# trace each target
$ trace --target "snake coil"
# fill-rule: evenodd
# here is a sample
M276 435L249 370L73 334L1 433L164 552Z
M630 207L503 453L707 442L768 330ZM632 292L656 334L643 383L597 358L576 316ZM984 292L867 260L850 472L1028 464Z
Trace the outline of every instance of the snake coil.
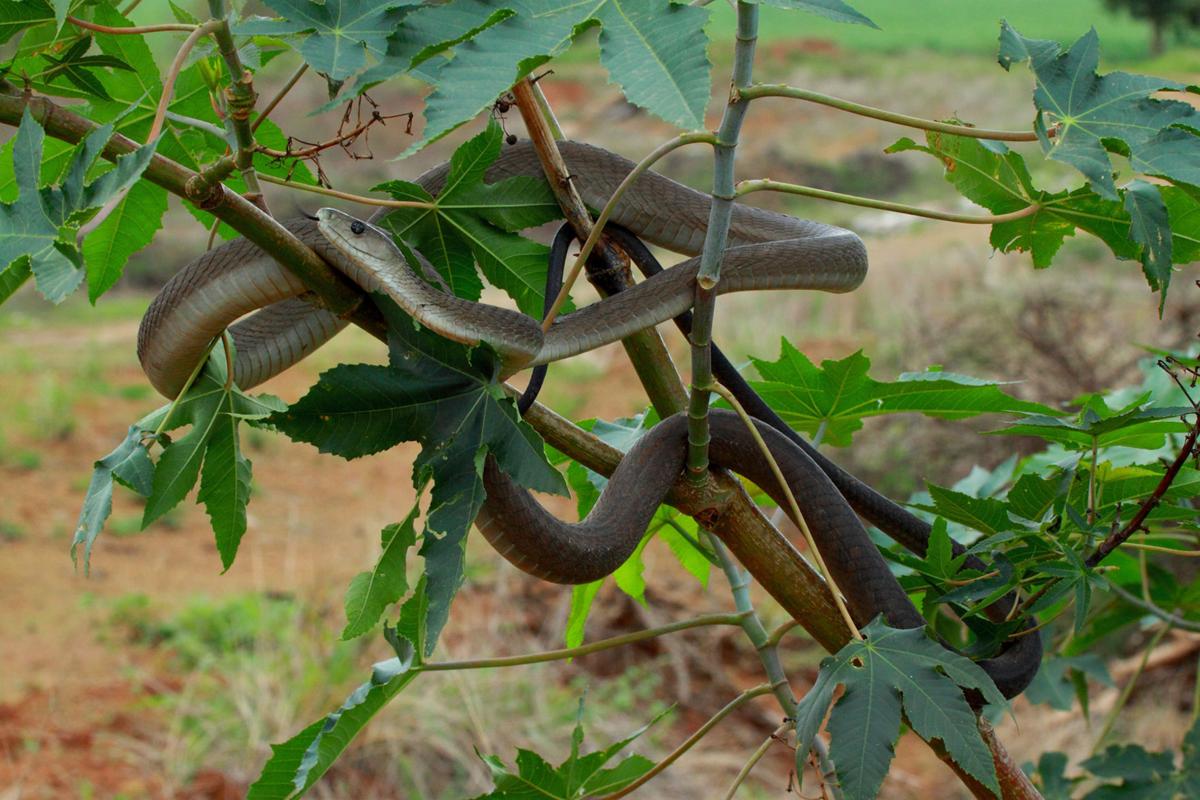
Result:
M506 374L580 353L673 318L685 328L712 198L654 173L646 173L634 183L614 212L613 221L654 243L694 258L663 271L635 235L616 229L615 236L648 275L642 283L559 319L544 335L537 321L516 311L459 299L430 285L412 267L431 273L428 263L408 264L385 230L331 209L321 209L317 221L297 218L283 225L366 291L383 291L426 326L447 337L467 343L488 342L500 353ZM247 389L288 368L340 331L346 322L299 299L306 288L286 269L249 242L239 238L205 254L182 269L152 302L139 328L138 356L153 385L166 396L175 397L214 336L228 328L236 343L234 380ZM610 574L634 551L652 515L683 468L687 422L678 414L657 425L627 453L587 519L573 525L556 519L487 459L484 470L487 499L475 524L502 555L527 572L559 583L585 583ZM718 350L713 362L717 377L740 397L783 471L834 579L845 589L852 616L862 626L881 613L894 627L924 627L924 622L864 529L858 514L922 556L929 540L929 526L833 464L792 431L752 390ZM863 242L847 230L735 204L718 292L801 287L842 293L858 287L867 272ZM770 468L744 424L728 412L712 412L711 461L746 476L787 508ZM600 207L634 166L628 160L589 145L565 142L559 146L587 204ZM994 658L980 662L1006 697L1025 689L1040 665L1041 645L1037 630L1026 630ZM489 182L517 175L543 176L535 152L528 143L507 148L487 172ZM435 196L447 184L448 164L424 173L417 182ZM1002 619L1015 600L1008 596L988 609L993 618ZM984 568L972 555L967 566Z

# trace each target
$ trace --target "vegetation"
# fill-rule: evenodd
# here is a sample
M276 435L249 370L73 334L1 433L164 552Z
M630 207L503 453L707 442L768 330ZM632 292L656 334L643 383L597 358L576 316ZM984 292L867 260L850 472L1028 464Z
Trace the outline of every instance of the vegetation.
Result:
M1106 0L1106 5L1113 10L1124 10L1138 18L1147 20L1151 27L1151 52L1156 55L1160 54L1165 50L1167 32L1182 27L1194 27L1200 20L1200 5L1190 0Z
M46 299L59 303L85 282L93 304L118 281L127 258L156 237L168 192L185 199L214 236L243 234L287 265L323 304L389 343L389 365L339 364L296 404L246 393L233 382L229 337L217 337L177 399L133 423L116 449L96 462L71 548L86 570L119 486L145 498L143 528L173 511L197 483L224 569L235 563L246 530L253 469L240 441L248 429L274 431L349 459L416 441L415 485L427 498L381 532L379 561L346 590L344 639L379 633L394 652L337 708L278 745L250 791L251 797L289 797L312 789L381 710L433 673L530 666L623 647L696 627L740 629L761 662L762 678L660 760L626 753L658 715L633 734L588 750L579 716L559 767L532 751L482 756L495 781L489 796L622 797L652 780L730 714L760 695L773 695L785 719L731 780L730 797L775 743L794 750L798 780L811 757L823 792L848 798L874 797L888 770L902 720L933 746L977 797L1112 796L1154 788L1167 797L1193 794L1195 733L1184 743L1184 763L1142 750L1105 751L1069 776L1063 758L1046 753L1033 782L1015 766L978 708L1006 705L985 671L936 640L979 658L995 655L1009 638L1056 631L1047 663L1086 707L1086 657L1143 622L1155 629L1147 653L1167 630L1197 628L1196 584L1172 566L1195 551L1196 444L1200 411L1192 397L1200 362L1189 352L1159 353L1140 386L1078 395L1068 410L1016 397L1003 385L932 368L881 381L862 352L817 364L786 341L777 360L753 358L755 390L788 425L830 448L851 445L868 417L915 413L949 421L1002 412L1009 419L996 433L1040 440L1042 449L952 487L932 485L911 504L931 525L924 553L884 548L927 623L927 632L850 618L839 598L859 592L811 569L734 483L708 473L708 416L714 393L736 409L740 400L714 381L711 329L732 198L768 191L953 223L987 226L997 251L1027 253L1035 268L1055 266L1069 237L1088 236L1140 271L1162 310L1169 294L1190 290L1175 269L1196 259L1200 174L1193 107L1161 94L1189 90L1178 81L1101 71L1095 30L1066 46L1006 23L1000 27L999 63L1035 81L1033 127L995 128L913 117L801 87L755 80L759 4L738 2L731 91L717 132L703 130L712 87L703 8L663 2L634 8L614 0L585 9L551 0L505 4L270 0L277 19L242 18L217 0L199 18L172 6L176 18L139 26L111 3L27 0L0 8L0 39L14 42L0 93L0 119L16 129L0 163L0 303L31 281ZM268 182L329 195L320 153L364 138L383 113L316 143L298 143L268 117L297 81L322 75L335 104L360 109L373 85L410 75L433 86L411 153L481 116L519 113L537 146L552 159L557 131L534 74L594 26L601 29L599 57L630 101L686 131L649 152L640 169L683 145L708 144L715 154L714 201L697 285L690 385L686 392L659 341L640 333L629 349L654 410L633 420L570 422L537 405L521 419L493 348L458 346L420 327L383 299L368 304L301 241L272 223L261 191ZM728 582L734 609L584 643L585 625L600 582L576 587L563 649L468 661L433 658L467 573L465 537L481 505L485 454L528 489L573 490L585 514L627 447L663 417L689 410L688 472L649 528L702 583L715 566ZM519 232L565 214L584 244L576 269L600 239L587 208L560 191L567 178L488 184L481 178L507 138L499 122L491 121L454 152L452 188L435 197L395 180L364 201L397 207L388 219L464 299L479 300L485 279L530 313L543 309L546 249ZM918 130L889 149L935 158L951 187L979 208L963 211L883 200L733 171L742 122L766 97L799 100ZM140 636L167 636L191 665L251 647L263 629L291 626L292 607L248 603L159 630L137 621ZM808 695L796 699L781 659L795 619L831 652ZM767 5L869 29L873 19L837 0L763 0ZM257 101L259 68L275 58L292 62L292 74L265 104ZM641 548L612 576L623 592L645 599ZM749 590L750 577L763 586L790 618L769 630ZM163 74L147 39L186 36ZM793 497L779 514L808 529ZM338 684L346 661L330 655L327 677ZM251 667L233 658L219 668L233 676Z

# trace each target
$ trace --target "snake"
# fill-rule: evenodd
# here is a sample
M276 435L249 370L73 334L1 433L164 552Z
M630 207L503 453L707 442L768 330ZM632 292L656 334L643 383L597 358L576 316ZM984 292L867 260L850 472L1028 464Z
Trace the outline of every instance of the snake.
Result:
M414 250L412 265L384 227L386 208L367 221L331 208L281 223L332 266L368 292L382 292L433 332L467 345L487 342L501 359L501 377L576 355L673 319L684 326L693 300L712 197L648 170L630 185L610 214L616 228L634 231L636 244L618 238L624 249L646 251L641 239L690 258L668 269L647 267L645 257L633 258L648 276L631 287L558 318L545 332L537 320L516 310L459 298L445 291L431 265ZM138 331L138 357L151 384L166 397L176 397L216 336L227 330L234 342L233 379L242 388L250 388L287 369L337 334L347 322L305 300L306 287L286 268L246 239L235 239L201 255L175 274L150 304ZM587 518L575 524L556 519L488 457L482 466L486 496L475 525L502 556L527 573L555 583L584 584L611 574L637 548L649 521L685 466L687 418L679 413L656 424L626 453ZM757 428L788 483L832 577L844 591L852 619L861 627L881 614L893 628L918 628L926 624L866 531L860 515L923 557L929 538L929 525L848 474L796 434L754 392L719 350L713 354L716 375L746 401ZM861 284L867 273L867 252L859 236L839 227L734 203L717 292L793 289L850 292ZM731 411L711 411L710 461L750 479L787 510L786 497L750 429ZM560 151L585 205L602 208L635 165L623 157L585 143L559 142ZM1023 692L1040 665L1041 643L1035 629L1010 640L997 656L977 662L1007 697ZM484 174L489 183L516 176L545 177L537 153L529 142L506 147ZM435 197L455 178L448 163L424 172L415 182ZM1004 618L1015 600L1008 596L987 610L994 619ZM983 569L981 560L970 555L966 565Z

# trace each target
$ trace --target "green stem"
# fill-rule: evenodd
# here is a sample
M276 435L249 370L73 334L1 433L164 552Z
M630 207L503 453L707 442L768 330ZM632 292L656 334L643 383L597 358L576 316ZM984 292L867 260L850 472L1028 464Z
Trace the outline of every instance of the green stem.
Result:
M721 264L727 241L733 205L735 198L735 152L743 120L748 109L748 102L740 102L736 92L751 84L758 26L758 5L740 0L736 4L737 22L731 91L714 144L714 174L709 218L696 283L693 326L689 339L692 369L688 417L688 448L687 465L689 478L698 486L703 480L708 466L708 448L710 437L708 416L710 395L709 388L712 384L711 337L716 301L715 287L719 280Z
M812 447L817 448L820 446L827 431L829 419L827 417L821 419L817 429L811 440Z
M937 211L903 204L825 190L807 186L766 179L740 181L735 194L740 197L758 191L776 191L869 208L894 212L929 219L967 224L995 224L1017 220L1036 214L1042 207L1035 203L1015 211L997 215L963 214Z
M1091 525L1095 524L1097 499L1096 492L1096 479L1098 448L1098 435L1092 435L1091 462L1089 477L1088 508L1088 524Z
M665 758L631 784L616 792L604 796L599 800L615 800L630 794L666 769L693 746L727 716L749 700L770 692L772 688L766 684L761 684L740 694L712 717Z
M67 16L66 21L75 26L90 31L119 35L143 35L158 32L191 32L198 26L192 24L176 23L141 26L106 26L71 16Z
M562 140L566 138L559 122L549 102L541 88L540 83L531 81L530 85L532 93L541 112L552 134L556 140Z
M787 731L789 726L785 723L777 728L771 735L767 737L753 753L738 773L724 796L724 800L732 800L740 786L749 775L752 770L768 751L773 743L779 741L777 737L782 736Z
M973 138L1001 141L1032 142L1039 139L1034 131L1019 131L986 129L965 125L936 121L885 110L817 92L781 84L754 84L738 92L741 99L749 100L767 97L783 97L803 100L820 104L858 115L913 128Z
M1108 590L1112 592L1126 602L1144 610L1162 620L1172 627L1193 632L1200 632L1200 622L1190 620L1172 613L1149 601L1145 600L1137 595L1124 589L1110 580L1106 580Z
M568 659L634 643L676 632L698 627L720 625L739 626L742 621L743 614L711 614L658 627L626 634L571 648L565 648L523 655L458 661L426 663L412 668L417 671L431 672L518 666Z
M1169 623L1162 626L1155 634L1144 649L1141 659L1136 669L1127 682L1122 688L1117 700L1107 716L1103 727L1092 747L1091 754L1095 755L1111 731L1121 711L1128 700L1137 682L1145 668L1152 652L1167 632L1171 629L1173 625Z
M755 648L770 683L771 688L786 717L795 718L797 709L797 700L793 695L779 656L778 649L771 643L765 628L755 610L749 592L749 575L738 567L723 544L714 536L708 535L709 543L717 557L728 582L739 615L741 628Z
M250 121L257 97L253 84L252 75L242 64L226 15L225 0L208 0L211 15L221 22L214 33L220 54L230 75L230 85L226 90L229 123L233 131L237 145L234 156L237 167L243 178L248 194L261 200L262 192L253 167L253 156L255 148L254 131Z
M302 184L262 173L255 173L257 178L265 182L301 191L327 196L360 204L392 208L414 208L434 210L438 208L436 202L413 201L401 201L358 195L314 185Z
M256 131L261 124L266 121L280 103L308 70L308 65L306 61L292 74L284 85L256 117L250 128L252 132Z
M206 348L176 396L171 402L166 413L154 432L155 439L166 430L167 426L182 398L191 387L201 372L208 359L209 355L216 344L223 337L214 337Z

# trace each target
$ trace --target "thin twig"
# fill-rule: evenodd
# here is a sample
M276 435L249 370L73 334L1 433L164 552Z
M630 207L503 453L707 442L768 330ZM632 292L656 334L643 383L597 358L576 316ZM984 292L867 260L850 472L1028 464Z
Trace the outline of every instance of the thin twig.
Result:
M292 75L280 90L268 103L258 115L251 125L251 132L256 131L259 126L268 119L270 115L296 84L308 69L308 65L305 61Z
M756 84L736 92L744 100L768 97L783 97L803 100L820 104L858 115L913 128L973 138L1000 141L1033 142L1039 140L1035 131L1020 131L987 129L966 125L936 121L885 110L813 91L780 84Z
M416 208L432 210L437 208L436 202L389 200L353 194L323 187L297 183L263 173L256 173L258 180L302 191L319 194L366 205L394 208Z
M749 775L752 770L768 751L773 743L782 741L781 737L790 727L790 723L784 723L768 736L752 754L735 778L724 796L724 800L732 800L740 786Z
M147 145L160 135L173 96L175 83L191 50L201 38L215 30L221 23L215 20L211 20L198 26L189 26L190 34L185 40L170 67L163 83L162 92L146 141ZM107 202L84 224L79 229L76 235L76 240L79 246L89 234L97 230L124 200L128 193L127 189L116 194ZM131 30L127 28L119 28L123 31Z
M412 669L429 672L519 666L573 658L642 641L663 635L698 627L722 625L740 626L743 614L711 614L658 627L609 638L576 647L544 651L525 655L458 661L424 663Z
M132 26L118 27L103 25L67 15L66 21L82 29L109 34L126 35L137 35L161 32L189 32L194 30L199 26L191 24L177 23L142 26Z
M312 159L324 151L336 147L346 150L375 124L385 124L386 120L408 116L409 123L407 132L411 133L411 127L413 119L413 112L388 115L381 114L375 109L367 121L359 123L351 130L344 132L339 128L338 135L323 142L309 142L293 137L289 137L287 149L279 150L256 144L255 151L278 160L288 159L307 160ZM290 146L293 141L305 145L302 149L292 150ZM363 156L350 153L354 159L370 159L370 155ZM348 107L343 123L348 120L349 112Z
M750 699L771 692L771 687L766 684L761 684L741 693L707 721L665 758L633 782L619 791L604 796L599 800L617 800L630 794L666 769L693 746L727 716Z
M1042 205L1035 203L1009 213L994 215L965 214L932 210L895 202L885 201L768 179L744 180L738 183L736 194L742 196L759 191L773 191L804 196L868 208L894 212L924 218L966 224L998 224L1032 216L1042 209Z
M1141 598L1110 580L1106 580L1108 590L1111 591L1126 602L1144 610L1174 627L1191 632L1200 632L1200 622L1187 619L1164 609L1150 601Z
M1085 563L1088 568L1093 568L1131 536L1142 528L1143 524L1150 513L1160 502L1184 465L1193 454L1200 431L1200 414L1186 437L1184 443L1175 459L1166 471L1151 496L1141 503L1136 514L1125 526L1105 539L1092 555L1087 558Z
M1160 627L1144 648L1142 656L1137 667L1121 690L1116 701L1106 717L1105 722L1091 749L1091 754L1095 755L1111 731L1120 713L1132 693L1133 689L1144 670L1153 651L1166 633L1171 629L1173 625L1169 623Z

